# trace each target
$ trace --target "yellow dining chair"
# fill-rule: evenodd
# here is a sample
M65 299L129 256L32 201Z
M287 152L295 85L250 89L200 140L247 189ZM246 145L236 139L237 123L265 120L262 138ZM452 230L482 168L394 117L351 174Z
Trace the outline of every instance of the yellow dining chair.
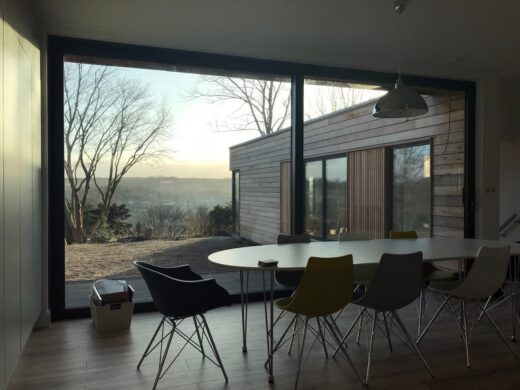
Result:
M298 355L298 365L295 383L295 388L297 388L300 373L304 362L303 355L307 331L310 326L308 321L315 318L320 338L325 347L324 328L329 330L336 343L340 344L340 337L333 323L332 314L337 312L351 302L353 297L353 260L352 255L340 256L342 257L327 258L309 257L301 282L291 297L277 299L274 303L279 308L304 318L303 335ZM340 345L341 350L346 357L351 367L362 383L364 383L349 356L344 345ZM295 316L284 332L276 347L278 347L287 334L297 316Z

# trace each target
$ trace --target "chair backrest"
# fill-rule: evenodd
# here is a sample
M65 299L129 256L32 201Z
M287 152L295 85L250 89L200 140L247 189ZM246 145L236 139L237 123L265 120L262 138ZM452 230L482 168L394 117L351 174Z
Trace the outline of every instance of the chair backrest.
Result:
M487 247L481 247L473 264L462 284L449 293L463 298L474 299L481 299L486 298L497 292L506 279L510 256L510 246L506 246L497 248Z
M278 283L283 286L288 288L295 289L299 285L303 272L301 271L286 271L282 272L278 271L275 274L275 278ZM308 233L302 233L304 234L293 235L279 234L277 240L277 244L284 245L282 244L303 243L310 243L310 237Z
M399 309L406 306L417 299L424 285L422 274L422 251L408 254L383 254L381 258L373 279L366 293L360 298L359 303L379 311L390 311Z
M340 256L342 257L326 258L310 257L308 261L301 281L287 309L294 312L310 317L324 316L332 314L338 311L352 301L353 291L353 260L352 255Z
M390 239L411 239L418 238L417 232L415 231L390 231L389 235Z
M365 232L357 232L351 233L343 232L338 235L338 241L361 241L370 240L370 236L369 233Z
M310 243L310 237L308 233L304 233L302 234L292 235L282 234L278 235L277 242L277 244L281 244L302 243Z
M211 309L229 304L229 295L227 291L216 283L214 279L201 279L200 276L194 273L187 267L178 267L166 268L172 275L168 275L157 270L161 268L139 261L132 262L140 271L145 281L157 310L162 314L170 317L179 318L190 316L204 312ZM188 276L189 280L181 279L184 275ZM180 274L177 276L172 276L175 272Z

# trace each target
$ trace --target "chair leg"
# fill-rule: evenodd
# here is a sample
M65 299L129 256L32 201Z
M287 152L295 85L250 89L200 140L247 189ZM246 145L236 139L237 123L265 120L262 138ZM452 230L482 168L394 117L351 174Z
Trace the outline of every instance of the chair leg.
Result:
M159 331L163 325L165 320L165 316L163 316L149 343L146 348L137 366L137 370L139 370L141 365L145 358L146 357L147 357L150 351L150 349Z
M400 318L395 311L391 311L393 317L396 321L403 334L406 338L420 359L426 369L433 379L434 375L434 374L415 343L414 343Z
M297 319L297 315L294 315L291 321L282 334L282 335L277 343L273 349L272 353L274 354L280 347L285 341L284 340L289 330L293 324ZM264 367L267 368L269 361L269 356L268 358L264 364Z
M370 339L368 353L368 359L366 373L365 384L368 385L369 381L370 372L372 355L374 339L375 339L375 330L378 314L377 312L374 312L374 315L372 323Z
M422 321L424 316L425 306L425 288L424 288L420 290L419 302L419 306L418 325L418 330L417 337L421 336L422 330Z
M203 344L201 336L199 330L199 325L195 315L194 317L193 315L193 319L197 335L197 336L203 357L204 359L205 357L205 356Z
M157 386L158 382L161 377L162 370L166 360L167 356L175 330L176 326L174 322L172 325L172 329L168 339L167 344L162 356L161 357L157 374L154 383L152 390L155 390Z
M463 336L465 344L466 354L467 365L468 369L470 367L469 346L469 338L467 325L466 304L465 299L462 299L461 306L462 304L462 317L464 333Z
M360 311L361 316L359 324L357 336L356 340L356 344L359 345L360 341L360 338L363 326L364 314L366 309L364 308Z
M358 321L362 318L363 314L366 309L365 308L361 308L361 309L357 316L351 325L344 337L339 341L339 345L338 346L333 354L333 358L336 356L340 349L341 345L345 344L348 339L349 336L353 330Z
M298 325L299 319L298 315L296 313L295 320L293 327L293 330L289 347L288 354L291 355L293 345L295 336L297 336L298 338L298 344L299 346L299 329Z
M516 359L517 355L512 348L507 341L505 337L499 329L495 322L485 309L484 311L483 309L483 313L488 319L502 340L513 355ZM479 302L478 304L482 310L483 308L482 306Z
M221 368L226 383L228 383L228 377L225 370L221 359L217 349L216 345L212 336L211 332L204 315L200 314L201 318L202 318L203 322L210 345L213 352L220 368Z
M351 359L346 350L346 348L342 342L340 340L334 329L333 330L333 325L327 321L326 317L324 317L324 324L328 327L330 332L335 340L339 345L339 347L342 351L350 365L353 370L362 384L365 384L359 373L355 367Z
M326 358L328 358L328 353L327 351L325 338L323 329L322 328L319 318L320 317L316 317L316 321L318 326L318 329L321 340Z
M390 333L388 325L387 320L385 313L382 313L383 321L384 319L384 324L386 332L388 342L389 346L389 350L392 352L393 351L391 339Z
M299 378L303 363L303 357L305 342L308 324L308 318L306 318L305 321L304 326L303 337L300 348L299 353L298 361L298 365L294 388L297 389L299 380Z
M416 341L416 344L418 344L424 336L429 330L440 314L448 302L450 298L451 297L447 296L443 302L432 318L423 330Z

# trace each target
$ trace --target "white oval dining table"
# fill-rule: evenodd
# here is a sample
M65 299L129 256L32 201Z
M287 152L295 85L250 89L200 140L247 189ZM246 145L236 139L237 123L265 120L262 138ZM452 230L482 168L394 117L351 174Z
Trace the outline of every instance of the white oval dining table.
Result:
M269 382L273 382L273 309L274 287L274 271L285 271L304 270L310 256L323 257L335 257L352 254L355 264L377 264L384 253L405 254L419 251L423 253L423 261L428 262L450 260L475 259L481 246L494 247L509 245L503 241L493 240L446 238L419 238L415 239L386 239L359 241L317 241L301 244L282 244L262 245L230 249L213 253L207 258L213 263L240 271L242 304L243 351L246 352L247 307L244 311L244 302L247 306L247 291L244 298L243 271L264 271L264 302L266 322ZM259 267L259 260L278 260L277 267ZM520 244L510 244L512 256L520 256ZM270 277L270 288L269 299L265 281L266 272ZM519 300L515 299L514 308L518 305ZM270 301L270 309L267 308L267 300ZM518 280L515 284L515 292L518 285Z

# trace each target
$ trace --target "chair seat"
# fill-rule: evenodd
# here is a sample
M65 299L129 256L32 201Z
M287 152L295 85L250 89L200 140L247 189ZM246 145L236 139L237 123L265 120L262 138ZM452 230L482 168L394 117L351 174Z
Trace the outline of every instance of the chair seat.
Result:
M461 282L456 280L452 280L454 281L433 281L429 284L428 288L433 291L444 294L448 294L455 289L460 286Z
M284 298L279 298L274 301L275 306L276 306L281 309L283 309L288 305L292 298L293 297L282 297Z

